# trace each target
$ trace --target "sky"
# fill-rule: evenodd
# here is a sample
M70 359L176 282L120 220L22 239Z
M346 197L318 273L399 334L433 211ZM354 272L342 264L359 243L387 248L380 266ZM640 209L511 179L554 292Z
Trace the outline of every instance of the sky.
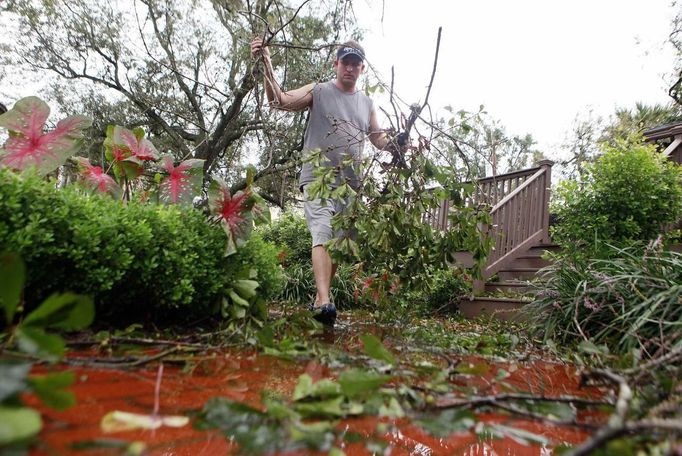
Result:
M576 117L587 118L590 111L596 116L609 117L617 107L633 107L638 100L649 104L670 102L667 92L675 58L673 48L667 41L676 9L669 0L466 0L354 0L353 6L360 25L367 30L363 42L368 60L386 82L390 82L392 65L395 70L395 92L409 103L424 101L433 66L438 28L443 27L437 70L429 101L433 109L451 104L455 109L478 110L480 104L512 134L532 134L541 150L547 154L558 153Z
M472 111L478 110L480 105L512 135L531 134L546 155L558 154L577 116L584 119L589 115L607 117L618 107L633 107L638 100L649 104L670 102L667 92L675 59L673 47L667 42L676 8L667 0L354 0L350 3L360 26L365 29L364 45L369 62L385 82L390 82L391 66L395 69L395 92L408 103L423 102L433 67L438 27L443 27L437 70L429 101L436 112L445 105ZM7 91L0 87L0 95L7 97Z

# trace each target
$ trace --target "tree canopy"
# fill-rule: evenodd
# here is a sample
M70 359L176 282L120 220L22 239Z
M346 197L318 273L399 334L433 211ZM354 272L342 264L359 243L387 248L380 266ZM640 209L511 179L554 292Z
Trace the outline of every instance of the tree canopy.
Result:
M264 36L271 41L274 63L280 72L282 86L291 87L322 79L328 74L334 44L358 33L345 4L317 2L314 8L305 1L298 5L285 1L200 0L179 2L148 0L120 3L92 0L73 3L64 1L10 0L0 7L19 21L18 35L6 34L3 45L8 51L2 63L23 70L58 76L52 85L50 97L68 114L78 112L94 118L94 131L101 141L107 124L115 123L129 127L144 126L160 150L171 153L178 159L191 157L205 160L205 172L221 175L239 186L237 177L244 159L260 163L258 178L284 171L295 172L295 156L301 145L305 114L286 116L263 108L259 69L250 56L249 43L254 36ZM270 200L277 200L274 185L270 185Z

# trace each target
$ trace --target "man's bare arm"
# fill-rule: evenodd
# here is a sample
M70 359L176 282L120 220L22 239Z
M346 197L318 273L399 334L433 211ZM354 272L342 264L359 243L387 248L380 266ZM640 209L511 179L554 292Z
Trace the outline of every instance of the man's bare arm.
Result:
M269 49L265 46L260 38L255 38L251 44L251 53L254 58L262 57L264 68L264 82L265 90L270 106L277 109L289 111L301 111L311 106L313 100L312 91L314 87L314 83L289 91L283 91L276 80L270 57Z
M380 127L375 110L372 110L370 118L370 127L369 140L376 148L380 150L384 150L390 141L388 134Z

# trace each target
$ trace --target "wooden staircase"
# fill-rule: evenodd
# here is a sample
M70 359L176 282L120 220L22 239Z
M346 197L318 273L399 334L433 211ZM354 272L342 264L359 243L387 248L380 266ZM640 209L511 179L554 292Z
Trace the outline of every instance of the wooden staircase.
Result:
M504 268L498 271L497 275L486 281L482 285L469 299L463 299L459 304L460 311L465 318L474 318L485 315L507 321L518 321L522 320L519 310L534 298L535 292L541 279L538 275L538 271L551 264L549 260L543 257L546 252L556 252L559 247L555 244L538 244L520 254Z
M485 235L493 237L494 247L482 272L483 280L474 282L474 296L460 303L460 311L467 319L487 314L501 319L509 320L518 318L518 309L529 301L524 295L528 290L528 281L535 279L538 270L548 264L541 257L545 250L557 248L551 244L549 236L549 204L552 161L543 160L534 168L476 180L476 190L472 195L470 203L477 206L489 205L493 225L481 228ZM440 208L426 215L425 220L437 229L450 230L448 215L450 209L448 201L444 201ZM497 280L491 281L494 276Z

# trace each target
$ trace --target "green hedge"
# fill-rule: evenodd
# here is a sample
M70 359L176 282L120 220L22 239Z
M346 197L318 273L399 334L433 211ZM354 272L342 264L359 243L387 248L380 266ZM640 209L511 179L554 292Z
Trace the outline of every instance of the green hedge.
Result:
M274 243L282 249L283 254L282 262L287 266L300 265L311 266L311 254L312 238L307 226L305 219L301 216L291 213L285 213L278 219L269 225L265 226L259 230L262 234L264 240Z
M179 309L185 315L210 313L234 279L249 275L250 269L257 269L264 294L278 293L278 266L274 248L259 240L247 244L241 253L224 258L226 239L221 227L208 225L204 214L192 209L131 202L125 205L106 196L84 194L72 186L57 190L53 184L32 176L22 176L0 169L0 249L18 252L25 260L29 274L26 286L26 300L28 304L38 302L56 290L68 290L93 296L97 305L98 317L114 314L160 316Z

